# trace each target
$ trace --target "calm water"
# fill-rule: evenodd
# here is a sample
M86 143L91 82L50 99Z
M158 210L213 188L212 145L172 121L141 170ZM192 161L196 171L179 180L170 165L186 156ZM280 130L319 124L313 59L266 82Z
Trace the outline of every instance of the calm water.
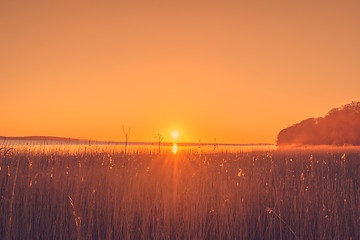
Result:
M120 152L125 150L125 145L122 143L86 142L66 141L39 141L17 140L7 140L5 141L0 141L0 147L11 147L15 149L29 149L33 151L72 151L95 150L103 150L118 151ZM276 149L276 145L252 145L242 144L226 145L222 144L210 145L196 145L186 146L179 144L177 146L177 153L186 152L196 152L200 153L213 152L233 152L256 151L267 151ZM127 149L127 153L136 152L158 152L159 148L158 143L149 143L143 144L133 143L129 143ZM168 152L172 153L174 148L172 144L168 143L163 143L160 148L161 152Z

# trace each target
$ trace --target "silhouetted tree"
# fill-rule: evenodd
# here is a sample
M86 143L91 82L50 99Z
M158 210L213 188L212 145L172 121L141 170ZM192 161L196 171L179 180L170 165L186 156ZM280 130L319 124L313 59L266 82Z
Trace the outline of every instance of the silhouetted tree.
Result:
M158 153L160 153L161 142L162 142L164 138L159 132L158 135L156 137L158 144Z
M218 146L216 138L214 138L214 146L213 144L214 150L216 153L217 149Z
M127 151L128 139L131 128L129 127L130 128L125 128L124 125L122 127L124 135L125 135L125 155Z

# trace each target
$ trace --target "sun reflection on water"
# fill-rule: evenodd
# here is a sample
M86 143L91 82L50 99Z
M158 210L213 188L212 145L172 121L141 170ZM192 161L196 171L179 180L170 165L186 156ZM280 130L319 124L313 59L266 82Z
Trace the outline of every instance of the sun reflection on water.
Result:
M174 143L173 146L173 154L176 154L178 149L178 147L176 143Z

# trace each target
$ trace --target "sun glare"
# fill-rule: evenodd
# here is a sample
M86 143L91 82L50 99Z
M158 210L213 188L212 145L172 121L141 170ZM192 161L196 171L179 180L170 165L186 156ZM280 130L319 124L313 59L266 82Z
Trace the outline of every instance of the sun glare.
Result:
M172 132L171 135L173 139L177 139L179 136L179 132L175 130L175 131Z

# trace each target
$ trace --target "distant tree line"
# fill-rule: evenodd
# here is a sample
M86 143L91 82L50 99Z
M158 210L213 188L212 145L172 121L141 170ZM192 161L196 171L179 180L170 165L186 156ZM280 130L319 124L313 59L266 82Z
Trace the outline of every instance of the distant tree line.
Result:
M325 117L315 118L309 118L280 131L277 138L277 145L360 145L360 102L353 102L339 108L335 108L328 112Z

